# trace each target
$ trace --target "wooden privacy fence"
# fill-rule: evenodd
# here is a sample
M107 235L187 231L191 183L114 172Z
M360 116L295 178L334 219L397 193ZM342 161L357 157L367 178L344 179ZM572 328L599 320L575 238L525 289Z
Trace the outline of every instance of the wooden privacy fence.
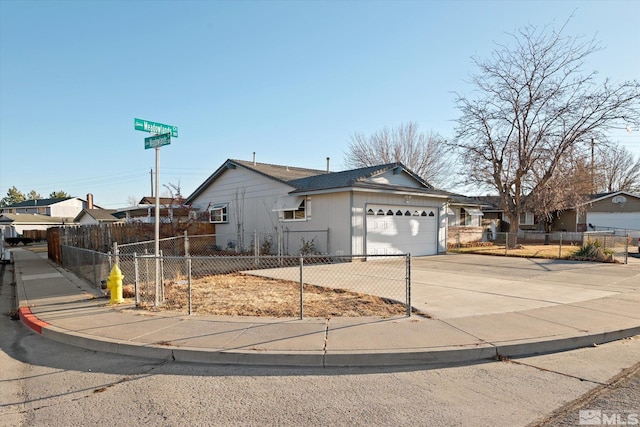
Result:
M155 236L154 224L140 223L117 223L111 224L72 226L49 228L47 232L48 255L50 259L58 263L61 263L61 245L67 245L106 253L110 251L114 242L122 244L153 240ZM215 225L208 223L191 223L187 224L160 224L160 238L182 236L185 230L194 235L209 234L215 234Z

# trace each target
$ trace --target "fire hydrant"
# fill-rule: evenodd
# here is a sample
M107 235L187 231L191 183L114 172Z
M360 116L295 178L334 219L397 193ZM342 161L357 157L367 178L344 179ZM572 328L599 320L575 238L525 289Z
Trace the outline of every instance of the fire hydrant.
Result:
M122 285L124 276L119 268L117 264L112 267L112 269L107 280L107 287L110 291L110 304L116 304L124 302Z

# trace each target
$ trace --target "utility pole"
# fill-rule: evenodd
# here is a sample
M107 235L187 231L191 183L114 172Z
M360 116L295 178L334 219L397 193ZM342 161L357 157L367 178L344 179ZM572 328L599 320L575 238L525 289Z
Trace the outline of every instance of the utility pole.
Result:
M595 186L595 180L594 161L594 146L595 146L594 142L594 138L592 136L591 141L591 193L594 195L596 191Z

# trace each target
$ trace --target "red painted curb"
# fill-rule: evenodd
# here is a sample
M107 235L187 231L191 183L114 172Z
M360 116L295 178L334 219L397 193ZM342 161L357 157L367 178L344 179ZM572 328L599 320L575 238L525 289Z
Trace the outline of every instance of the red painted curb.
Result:
M19 316L23 323L31 329L38 333L38 334L42 334L42 328L49 326L49 324L39 319L33 314L29 308L25 307L21 307L18 311L19 311Z

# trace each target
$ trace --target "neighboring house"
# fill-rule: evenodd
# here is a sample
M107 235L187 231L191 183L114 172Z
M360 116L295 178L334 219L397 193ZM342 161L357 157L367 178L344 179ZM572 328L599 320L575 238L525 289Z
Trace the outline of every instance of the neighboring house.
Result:
M500 197L489 195L487 196L476 196L471 199L482 205L483 221L483 225L494 228L499 232L509 232L509 221L507 220L501 207ZM543 225L538 223L534 213L530 211L520 213L519 229L525 231L537 231L543 229Z
M155 197L143 197L137 205L116 210L112 215L129 223L134 222L151 223L155 223ZM177 203L175 198L159 197L160 223L167 223L175 221L183 212L187 218L190 214L190 207L184 204Z
M73 218L85 208L87 208L87 202L77 197L69 197L67 198L58 198L29 200L25 201L0 208L0 214L34 214L43 215L51 217L56 217Z
M495 239L496 224L487 222L483 219L484 215L483 208L488 207L474 199L456 194L451 194L449 205L447 212L448 216L448 244L454 245L480 241L491 239ZM486 233L489 229L493 234Z
M561 213L554 221L551 228L555 231L575 232L617 230L621 232L627 232L635 237L640 237L640 195L622 191L590 195L588 201L574 208Z
M39 214L23 213L4 213L0 215L0 226L4 231L5 237L17 237L22 235L25 231L38 230L46 230L51 227L64 226L62 225L73 224L73 217L66 218L54 217Z
M15 237L21 235L26 231L31 230L45 230L51 227L61 226L73 224L75 217L86 208L93 209L93 196L88 193L86 201L76 197L42 199L34 200L29 200L0 208L0 226L4 228L6 237Z
M451 194L435 189L399 162L339 172L308 169L229 159L221 166L187 198L186 203L196 209L208 213L209 221L216 224L216 234L227 234L231 239L229 247L242 244L242 234L247 232L266 233L316 232L324 231L327 239L316 246L317 252L349 255L410 253L414 255L430 255L447 252L447 208ZM284 249L284 253L295 254L305 242L298 239L296 244Z
M78 225L90 225L105 224L110 223L121 222L122 220L112 215L116 212L116 210L96 209L85 209L77 215L74 219L74 223Z

